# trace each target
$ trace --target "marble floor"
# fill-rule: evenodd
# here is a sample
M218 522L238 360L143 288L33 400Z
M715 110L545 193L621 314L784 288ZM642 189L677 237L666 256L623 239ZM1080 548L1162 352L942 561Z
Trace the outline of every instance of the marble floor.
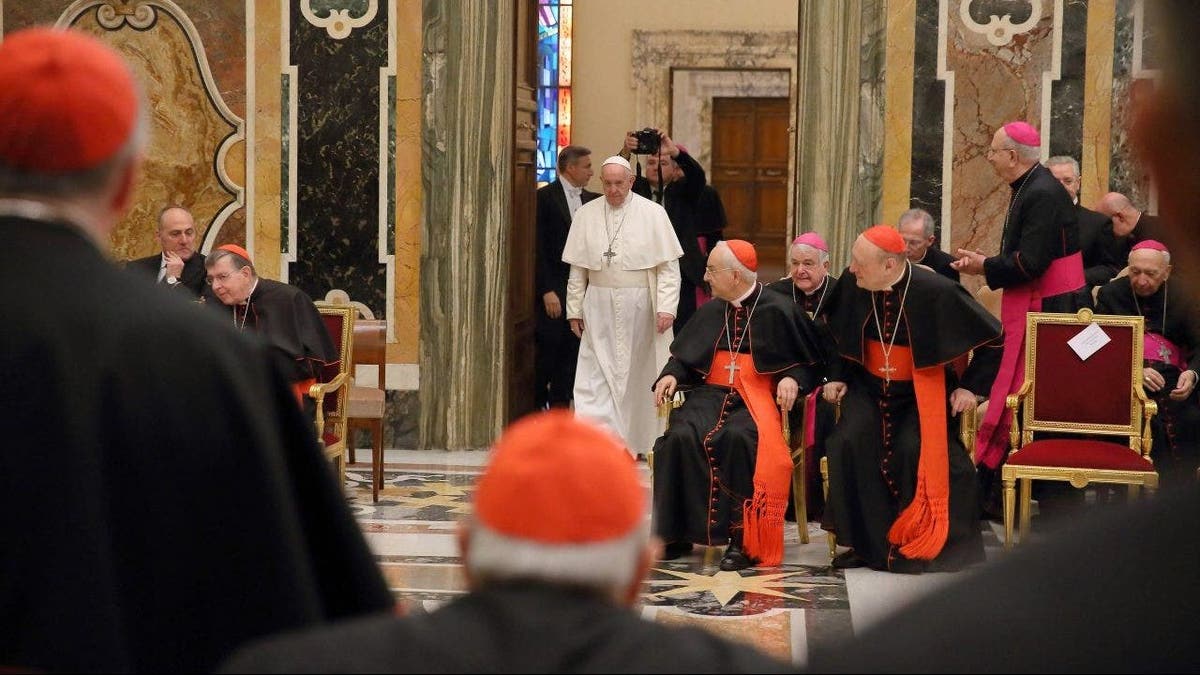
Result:
M797 526L787 523L784 564L777 568L722 572L717 568L723 549L699 547L689 556L655 565L646 583L639 610L646 619L662 623L696 625L736 640L747 642L783 659L803 666L812 645L831 643L869 626L902 606L971 571L954 574L897 575L865 569L837 570L830 568L826 534L814 524L810 524L810 544L800 544ZM473 486L488 458L485 451L460 452L389 450L385 453L385 488L376 504L371 500L369 449L347 468L347 497L397 601L411 611L431 610L465 591L455 537L456 521L469 512ZM984 538L989 560L1001 555L1002 529L997 525L985 526ZM650 472L642 465L643 481L649 491Z

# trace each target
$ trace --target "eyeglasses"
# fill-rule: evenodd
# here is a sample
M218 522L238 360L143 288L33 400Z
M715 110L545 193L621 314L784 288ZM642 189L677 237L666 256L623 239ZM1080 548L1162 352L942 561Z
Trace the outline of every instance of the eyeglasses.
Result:
M997 148L989 147L986 152L986 156L990 157L998 153L1007 151L1016 154L1016 150L1013 148Z
M220 282L223 286L230 277L237 273L236 271L234 272L227 272L212 276L207 276L206 281L210 286L214 284L214 282Z
M736 269L732 267L718 268L713 268L710 266L706 266L705 270L706 274L714 274L718 272L731 270Z

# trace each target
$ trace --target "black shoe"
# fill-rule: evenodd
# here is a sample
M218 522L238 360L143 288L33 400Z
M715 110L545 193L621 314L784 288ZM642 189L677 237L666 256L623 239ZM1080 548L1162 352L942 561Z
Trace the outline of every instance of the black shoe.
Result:
M893 549L887 561L887 571L900 574L920 574L926 571L929 564L927 561L911 559L904 556L897 552Z
M663 554L659 559L664 561L673 560L691 552L693 549L693 544L690 542L670 542L665 545Z
M719 568L723 571L735 571L745 569L753 566L757 562L745 554L741 548L731 544L727 549L723 557L720 562Z
M838 569L843 569L858 568L867 566L867 562L862 558L852 549L835 556L831 562L831 567Z

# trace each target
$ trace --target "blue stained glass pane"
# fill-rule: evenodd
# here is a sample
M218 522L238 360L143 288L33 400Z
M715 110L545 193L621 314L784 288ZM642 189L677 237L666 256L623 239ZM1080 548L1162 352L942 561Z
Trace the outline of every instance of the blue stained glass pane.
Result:
M538 15L538 51L537 134L537 170L539 182L549 182L555 179L558 148L559 99L558 88L560 75L559 70L560 0L539 0Z

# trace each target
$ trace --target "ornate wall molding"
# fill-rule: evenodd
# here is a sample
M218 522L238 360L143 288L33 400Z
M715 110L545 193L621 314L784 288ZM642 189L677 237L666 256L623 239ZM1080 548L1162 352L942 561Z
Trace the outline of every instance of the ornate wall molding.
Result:
M59 28L75 25L94 7L97 24L106 30L116 32L128 29L139 31L150 31L158 21L158 12L165 12L181 29L192 52L191 56L198 70L206 97L215 112L233 130L216 146L213 158L213 171L221 187L233 197L215 214L207 229L200 249L207 253L218 239L222 225L237 211L246 206L246 190L229 173L228 160L232 149L238 144L246 142L246 125L244 120L233 112L225 101L216 83L200 33L185 11L172 0L138 0L134 2L115 2L107 0L78 0L63 10L55 24Z
M367 25L373 21L378 10L378 0L367 0L367 8L362 15L355 17L350 16L351 9L346 8L340 9L328 8L329 14L324 17L318 17L311 7L311 0L300 0L300 7L303 17L313 26L326 29L329 36L334 39L340 40L349 36L354 29L361 28ZM394 3L389 2L389 12L394 11Z
M686 146L689 152L706 171L710 171L713 97L790 97L792 72L785 70L745 70L673 68L671 72L671 102L670 127L673 140Z
M632 37L632 80L635 91L635 123L638 127L667 125L671 120L671 69L694 68L719 68L737 70L787 70L793 85L796 79L797 55L797 35L795 31L754 32L706 30L676 30L656 31L634 30ZM788 222L794 221L795 207L794 194L789 191ZM794 152L789 167L789 176L795 176ZM794 109L790 127L797 127ZM794 85L789 95L796 102Z

